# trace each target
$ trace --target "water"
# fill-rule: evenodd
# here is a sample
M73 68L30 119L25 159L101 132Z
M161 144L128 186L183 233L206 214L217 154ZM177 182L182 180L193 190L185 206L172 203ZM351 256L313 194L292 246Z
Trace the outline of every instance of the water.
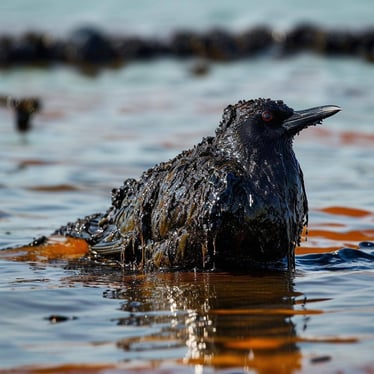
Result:
M374 138L373 131L374 73L372 64L352 58L328 58L307 54L281 59L263 57L231 63L211 64L207 75L198 78L189 72L195 60L162 59L130 64L118 70L104 70L95 77L88 77L71 68L58 66L47 69L16 68L0 72L0 93L42 97L44 110L33 119L33 130L22 138L14 131L12 113L0 107L0 248L23 244L40 235L47 235L61 225L84 215L105 210L109 205L111 189L130 177L138 177L143 170L168 159L214 132L224 107L243 98L270 97L283 100L296 109L328 104L340 105L344 111L327 120L324 125L309 129L295 139L295 150L304 172L311 211L308 241L298 250L296 273L234 274L169 273L137 275L62 259L15 261L0 259L1 328L0 343L0 371L39 372L45 367L53 371L80 371L114 373L122 370L152 372L273 372L323 372L368 373L374 371L373 284L374 199ZM120 15L117 1L84 3L37 1L24 2L12 0L0 4L0 30L20 31L33 27L64 35L82 23L93 22L112 32L124 29L145 35L160 34L166 36L171 30L185 26L202 29L218 24L236 30L262 22L284 29L305 18L332 26L359 28L372 22L373 5L367 1L335 3L269 2L261 8L250 3L192 2L181 4L178 13L172 1L155 6L152 2L130 3Z
M52 31L58 34L64 34L83 23L96 24L107 30L151 35L160 34L167 36L171 30L183 28L204 29L217 25L236 30L241 30L251 24L264 23L274 25L281 30L301 21L308 20L331 27L342 27L349 26L358 29L363 26L372 26L372 2L368 0L363 0L353 3L348 0L326 2L322 0L317 0L312 2L305 0L274 0L265 2L260 5L255 0L231 2L223 0L208 0L203 2L192 0L188 2L168 0L164 0L156 6L151 0L142 0L135 3L131 1L108 0L104 3L98 0L85 0L78 2L71 0L67 0L61 3L44 0L31 0L26 2L22 0L3 0L0 5L1 15L1 21L0 30L13 31L17 32L30 28Z

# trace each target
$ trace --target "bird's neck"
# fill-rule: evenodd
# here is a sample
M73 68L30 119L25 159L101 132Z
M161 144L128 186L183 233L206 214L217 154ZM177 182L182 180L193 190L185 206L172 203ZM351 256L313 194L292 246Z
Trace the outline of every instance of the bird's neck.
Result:
M276 139L272 141L267 140L266 142L261 138L253 140L249 143L244 142L235 136L230 136L230 139L226 139L224 142L225 146L221 148L226 155L226 157L234 157L248 172L252 172L256 169L260 168L261 169L268 164L271 165L281 165L290 163L293 164L297 163L292 146L292 139Z
M239 139L233 137L230 141L224 141L225 146L223 150L228 158L234 158L241 166L246 175L250 177L256 176L255 180L262 174L262 181L268 181L269 187L277 184L280 190L286 185L297 183L294 179L299 175L299 165L294 153L292 146L292 139L277 139L266 144L260 139L253 141L249 144L245 144ZM263 185L261 188L267 187Z

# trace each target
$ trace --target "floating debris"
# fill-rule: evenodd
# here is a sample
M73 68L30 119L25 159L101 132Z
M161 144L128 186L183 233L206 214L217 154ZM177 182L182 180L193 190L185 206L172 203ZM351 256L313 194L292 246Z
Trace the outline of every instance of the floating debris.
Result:
M44 318L47 320L51 322L51 324L54 324L64 322L71 320L75 320L78 318L74 316L72 317L71 317L60 315L49 315L51 316Z

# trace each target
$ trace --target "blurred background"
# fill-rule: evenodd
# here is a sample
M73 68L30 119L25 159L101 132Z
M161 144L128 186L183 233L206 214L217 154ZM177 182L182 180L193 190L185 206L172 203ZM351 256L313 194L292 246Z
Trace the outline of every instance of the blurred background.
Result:
M199 141L201 137L213 134L225 107L241 99L264 97L283 100L296 110L326 104L340 105L344 110L323 125L309 130L295 139L296 152L304 171L311 209L337 205L373 210L373 120L374 80L372 56L372 38L374 6L371 1L268 1L260 4L256 1L139 1L135 2L114 0L98 1L2 0L0 6L0 31L2 47L0 75L0 94L4 98L0 111L0 245L5 246L21 243L41 234L47 234L66 222L108 208L111 188L118 186L128 177L138 177L143 170L169 158ZM195 53L171 53L161 48L161 53L141 52L138 40L170 46L180 32L186 30L199 35L210 35L221 49L222 33L214 40L217 28L237 37L260 26L264 26L261 32L251 37L248 43L255 43L264 36L272 45L236 59L223 42L221 55L211 55L200 50ZM131 59L122 58L121 62L89 69L81 63L79 47L84 45L87 29L89 35L99 35L111 40L117 38L125 51L128 46L122 39L130 38L138 55ZM66 44L73 62L62 60L39 64L27 62L27 40L35 41L29 32L38 33L44 41L60 40ZM16 104L10 105L9 98L38 98L40 106L30 117L30 130L21 134L16 131ZM353 44L344 52L334 50L335 45L345 45L347 34ZM12 48L19 52L13 53L19 60L9 63L6 52ZM290 39L291 51L282 48L293 30L295 39ZM363 52L360 44L369 35ZM306 41L312 43L304 50L302 43ZM328 40L334 45L330 52Z

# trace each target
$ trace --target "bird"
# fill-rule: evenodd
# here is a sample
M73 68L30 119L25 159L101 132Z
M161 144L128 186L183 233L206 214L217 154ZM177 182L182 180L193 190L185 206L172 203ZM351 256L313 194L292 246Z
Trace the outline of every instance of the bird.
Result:
M25 133L32 128L31 123L31 119L34 114L42 109L42 105L40 99L36 97L27 97L17 98L10 96L4 95L0 95L0 106L4 106L14 111L16 127L17 131L21 133Z
M302 171L293 149L293 141L296 134L312 125L320 124L322 120L339 112L341 108L335 105L326 105L299 111L292 109L281 100L259 98L241 101L224 109L222 119L213 136L204 137L201 142L166 162L162 162L144 172L138 180L131 178L124 181L123 185L112 190L111 207L104 213L96 213L61 227L54 234L85 239L89 244L91 256L96 259L113 259L124 267L146 271L163 270L203 270L240 271L268 267L285 267L292 270L295 266L295 248L300 243L302 232L308 221L308 204Z

